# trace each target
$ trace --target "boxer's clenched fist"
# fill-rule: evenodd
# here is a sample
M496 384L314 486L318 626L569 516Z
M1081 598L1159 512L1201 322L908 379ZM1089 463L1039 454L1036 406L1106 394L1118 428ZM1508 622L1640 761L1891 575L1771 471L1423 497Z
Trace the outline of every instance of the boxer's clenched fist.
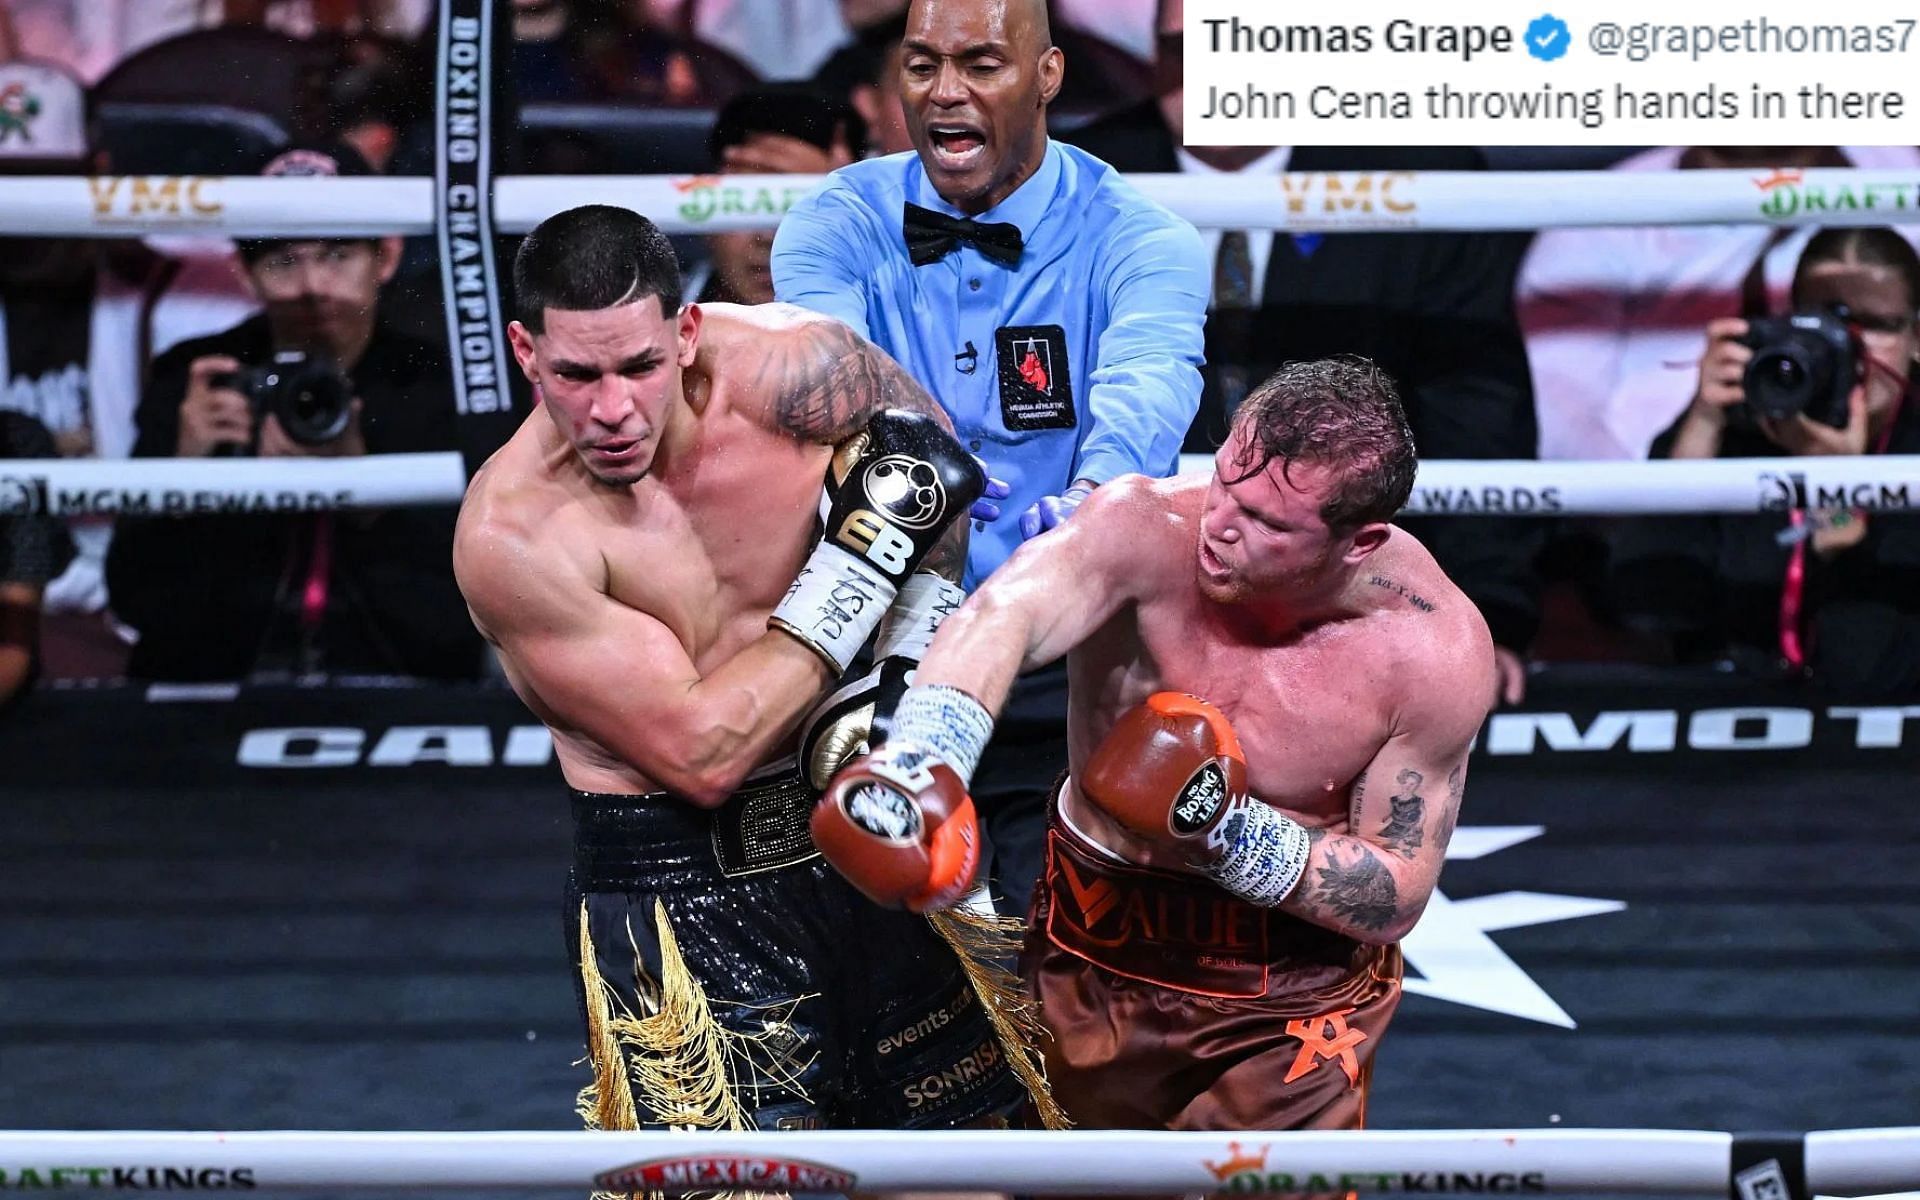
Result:
M1274 905L1287 898L1303 873L1312 844L1304 827L1249 795L1245 760L1230 722L1216 706L1188 694L1162 692L1122 714L1090 758L1078 782L1086 798L1141 838L1176 849L1193 865L1228 890L1257 904Z
M923 558L987 487L987 480L977 461L929 416L903 410L886 410L874 417L865 430L859 451L844 479L832 486L823 537L769 621L812 647L840 673L845 670Z
M902 657L881 658L866 675L843 684L811 711L800 726L799 763L811 786L824 791L835 774L857 756L878 748L887 738L894 709L908 685L917 661Z
M1246 766L1237 737L1223 713L1206 701L1181 693L1161 692L1121 715L1089 760L1078 782L1086 797L1133 832L1155 844L1175 847L1197 866L1218 858L1224 849L1222 828L1247 802Z
M855 760L834 778L816 806L810 823L813 839L827 861L867 897L880 905L920 912L947 908L959 902L972 887L980 856L979 835L973 803L959 774L944 761L920 747L897 742Z

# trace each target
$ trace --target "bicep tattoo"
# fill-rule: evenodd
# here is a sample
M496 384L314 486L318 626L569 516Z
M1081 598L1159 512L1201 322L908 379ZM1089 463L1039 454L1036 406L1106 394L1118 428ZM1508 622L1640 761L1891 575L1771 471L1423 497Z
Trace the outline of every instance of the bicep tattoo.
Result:
M1423 827L1427 802L1418 793L1425 779L1419 771L1405 768L1396 777L1396 791L1389 796L1390 813L1387 822L1378 835L1378 839L1387 849L1409 860L1424 843Z
M1448 806L1435 837L1437 845L1443 852L1448 845L1457 823L1463 798L1467 764L1463 761L1453 767L1447 778Z
M855 435L880 411L895 407L937 416L939 409L927 391L890 357L838 322L822 321L805 326L786 353L770 355L763 377L772 396L779 427L802 440L836 445Z

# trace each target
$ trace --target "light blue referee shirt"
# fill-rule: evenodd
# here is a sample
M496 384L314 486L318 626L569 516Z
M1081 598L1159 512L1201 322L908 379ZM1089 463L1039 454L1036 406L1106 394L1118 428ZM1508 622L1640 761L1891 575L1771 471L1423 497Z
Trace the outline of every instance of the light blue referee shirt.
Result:
M914 153L897 154L844 167L785 216L776 235L771 264L778 298L840 319L897 359L944 406L960 438L1012 489L1000 520L974 528L965 585L970 590L1019 546L1018 514L1044 497L1060 495L1077 478L1103 483L1125 473L1170 475L1200 399L1204 320L1211 280L1208 260L1193 226L1137 193L1111 167L1079 149L1051 141L1040 168L1005 201L972 220L1017 225L1026 243L1018 266L1003 266L965 241L939 261L914 267L903 239L903 204L908 201L949 216L963 216L938 196Z

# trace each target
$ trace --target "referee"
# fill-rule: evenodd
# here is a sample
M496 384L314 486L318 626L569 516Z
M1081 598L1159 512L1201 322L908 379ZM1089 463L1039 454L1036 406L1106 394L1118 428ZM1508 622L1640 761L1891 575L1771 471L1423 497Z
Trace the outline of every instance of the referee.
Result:
M1169 475L1198 406L1210 268L1193 226L1141 196L1102 161L1047 137L1046 110L1063 83L1064 59L1051 40L1044 0L914 0L903 43L900 95L915 150L845 166L785 217L774 240L772 267L777 298L841 319L892 355L940 402L963 440L1011 490L1008 519L974 526L965 585L971 590L1019 546L1067 518L1092 489L1122 474ZM1065 763L1065 669L1055 666L1019 680L971 789L994 842L998 891L1009 910L1023 916L1039 869L1046 791Z

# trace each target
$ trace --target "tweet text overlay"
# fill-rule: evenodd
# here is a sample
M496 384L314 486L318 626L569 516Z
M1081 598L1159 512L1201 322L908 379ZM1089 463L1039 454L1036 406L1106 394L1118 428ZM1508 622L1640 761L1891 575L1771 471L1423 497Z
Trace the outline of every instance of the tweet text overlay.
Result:
M1183 28L1184 140L1193 145L1910 145L1920 141L1920 6L1870 0L1838 5L1776 4L1773 8L1644 0L1608 4L1529 0L1349 0L1309 16L1307 6L1263 0L1188 0Z

